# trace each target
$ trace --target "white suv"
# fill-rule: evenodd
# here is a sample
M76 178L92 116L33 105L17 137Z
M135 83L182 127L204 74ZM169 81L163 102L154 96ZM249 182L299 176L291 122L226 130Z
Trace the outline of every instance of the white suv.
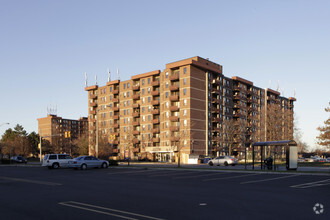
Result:
M69 160L70 161L74 160L73 159L70 155L66 154L46 154L43 159L42 164L42 166L48 167L50 169L52 168L57 169L61 167L68 167Z

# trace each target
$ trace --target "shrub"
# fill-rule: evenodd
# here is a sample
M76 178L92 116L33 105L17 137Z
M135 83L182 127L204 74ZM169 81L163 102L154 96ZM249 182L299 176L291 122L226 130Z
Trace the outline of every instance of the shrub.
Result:
M108 160L109 164L109 166L118 166L118 161L114 160Z

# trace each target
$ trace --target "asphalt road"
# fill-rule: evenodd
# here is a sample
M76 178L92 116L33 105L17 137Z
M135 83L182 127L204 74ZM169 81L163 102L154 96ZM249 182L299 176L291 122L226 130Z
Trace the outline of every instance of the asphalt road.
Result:
M236 219L330 219L330 174L311 175L299 174L269 174L248 172L196 170L138 169L116 168L86 170L88 171L66 169L52 170L38 166L32 167L20 167L0 166L0 219L112 219L205 219L221 219L225 218Z

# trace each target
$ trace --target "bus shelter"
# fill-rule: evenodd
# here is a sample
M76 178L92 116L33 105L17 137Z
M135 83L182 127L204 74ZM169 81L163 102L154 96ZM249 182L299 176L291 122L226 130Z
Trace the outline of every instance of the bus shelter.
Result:
M276 157L278 156L278 152L282 152L282 150L284 151L285 155L286 165L286 169L289 170L295 170L297 169L298 159L298 154L297 143L293 140L285 140L281 141L274 141L260 142L256 142L252 144L252 168L254 171L255 163L255 153L256 149L258 149L260 154L260 161L261 169L263 169L264 163L263 164L264 159L266 159L264 155L267 149L270 155L273 159L274 169L276 169Z

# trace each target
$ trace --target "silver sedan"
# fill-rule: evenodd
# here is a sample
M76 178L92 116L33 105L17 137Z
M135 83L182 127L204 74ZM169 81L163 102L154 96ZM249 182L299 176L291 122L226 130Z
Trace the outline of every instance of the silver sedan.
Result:
M71 168L76 168L74 169L81 168L82 170L86 170L88 168L106 168L109 166L109 162L108 161L99 159L93 156L81 156L77 158L76 158L69 162L68 166Z
M220 156L218 157L208 161L208 165L212 166L215 165L220 166L218 165L223 165L227 166L229 165L236 166L234 165L238 164L238 160L236 158L229 156Z

